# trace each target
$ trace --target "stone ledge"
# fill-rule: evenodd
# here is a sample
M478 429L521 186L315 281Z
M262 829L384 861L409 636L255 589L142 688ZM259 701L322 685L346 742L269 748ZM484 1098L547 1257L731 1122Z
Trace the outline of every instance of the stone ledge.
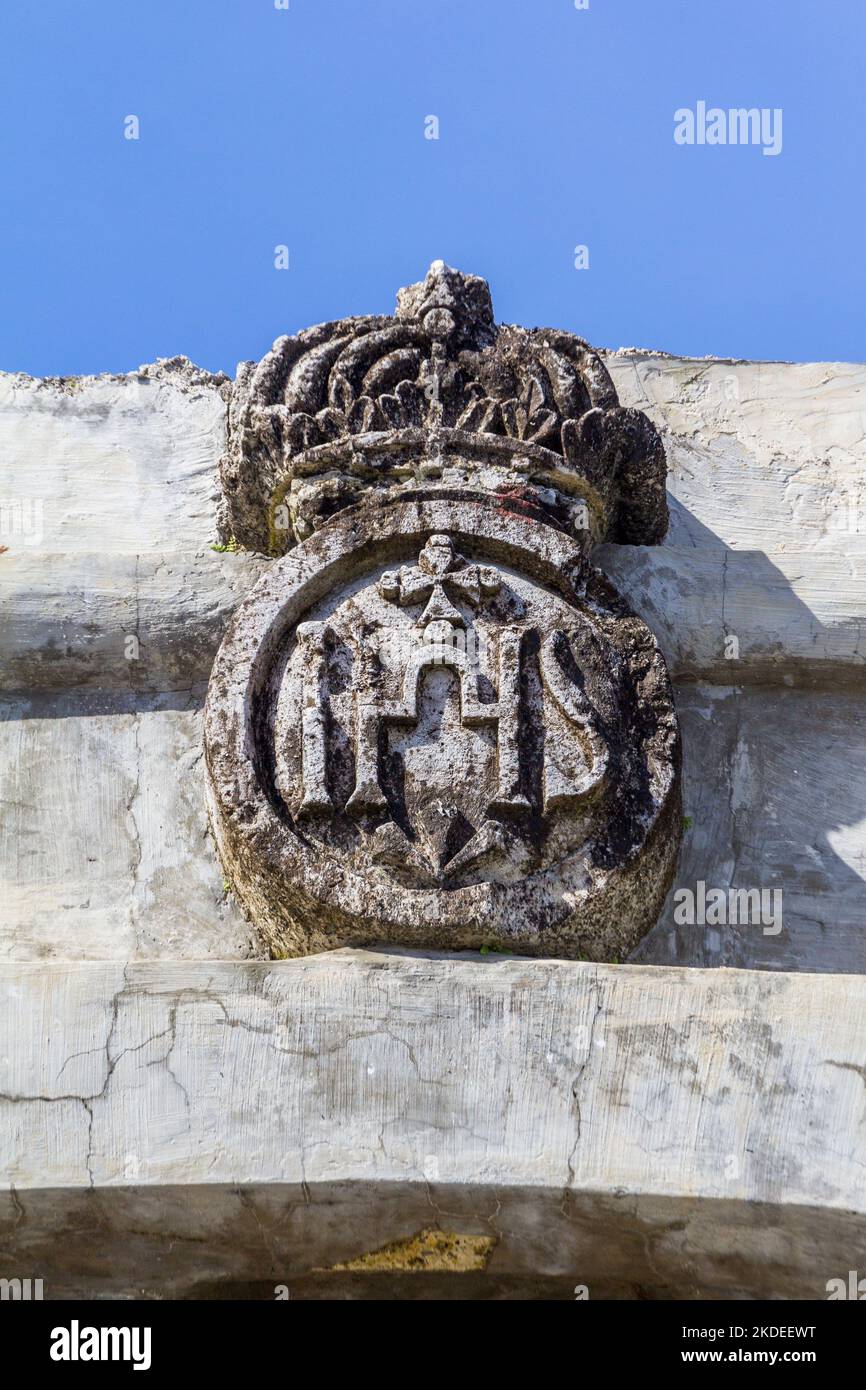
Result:
M866 496L863 472L866 368L853 364L734 363L627 354L605 358L624 405L645 410L661 432L668 455L671 528L661 548L602 547L595 557L658 635L674 676L720 681L757 682L856 687L864 682L863 577L866 572ZM157 691L205 680L230 613L269 562L254 554L214 554L208 547L217 540L217 466L226 442L226 384L188 365L168 363L125 377L37 379L0 373L0 446L9 465L0 507L41 505L40 534L17 535L0 523L0 641L3 651L0 689L42 689L84 685ZM739 638L739 660L723 659L726 633ZM141 642L139 661L128 660L124 641L132 634Z
M523 1279L598 1277L612 1293L639 1284L687 1297L712 1288L821 1297L825 1281L866 1259L863 1127L863 978L603 966L506 958L342 951L286 963L35 964L0 967L0 1089L2 1093L0 1245L8 1263L37 1257L44 1277L88 1284L90 1259L113 1288L184 1278L214 1285L308 1277L429 1229L496 1237L487 1273ZM105 1249L138 1250L106 1275Z
M3 652L0 691L80 689L161 693L181 689L207 679L218 645L234 610L268 565L262 557L237 553L216 553L207 547L140 555L105 551L59 553L18 550L0 556L0 642Z
M783 551L725 549L704 541L701 548L667 544L657 548L601 545L591 556L658 638L673 680L749 686L784 686L831 691L862 689L866 683L866 648L864 644L862 607L866 576L866 536L856 535L834 543L828 540L808 552L794 545Z
M526 959L345 950L291 962L38 963L0 966L2 1101L22 1117L0 1136L3 1182L16 1188L189 1182L418 1181L510 1183L603 1192L684 1193L735 1200L823 1204L866 1213L858 1121L863 1099L862 1017L866 994L864 978L532 961Z

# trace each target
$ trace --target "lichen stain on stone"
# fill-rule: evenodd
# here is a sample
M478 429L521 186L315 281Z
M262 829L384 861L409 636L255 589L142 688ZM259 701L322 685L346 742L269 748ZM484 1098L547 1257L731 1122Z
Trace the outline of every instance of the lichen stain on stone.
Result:
M283 339L232 388L228 452L224 455L222 537L265 552L273 541L277 505L284 551L240 607L221 646L209 682L204 734L211 824L224 871L266 951L278 960L382 941L422 949L466 950L494 945L528 956L623 960L656 923L673 877L682 830L679 732L669 679L658 642L588 559L596 541L656 544L667 530L665 449L648 417L622 407L601 359L581 340L557 331L495 326L488 284L435 262L424 281L399 293L396 316L344 320Z
M485 1271L496 1242L492 1237L465 1234L434 1229L425 1229L412 1236L391 1243L346 1262L319 1269L314 1273L361 1272L394 1272L417 1273L438 1272L461 1273Z

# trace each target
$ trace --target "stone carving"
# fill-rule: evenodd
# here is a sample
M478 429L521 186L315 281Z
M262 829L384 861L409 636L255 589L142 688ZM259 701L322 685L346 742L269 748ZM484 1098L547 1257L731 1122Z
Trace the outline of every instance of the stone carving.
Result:
M206 749L212 826L227 875L271 953L282 956L382 940L423 947L497 946L531 954L623 958L655 921L673 872L680 837L679 737L668 677L656 641L586 558L597 537L656 538L664 528L664 457L649 421L619 408L600 360L579 340L547 330L496 329L485 282L434 265L425 282L400 293L396 320L351 320L281 342L257 369L242 372L226 474L228 515L248 542L272 548L280 508L287 505L286 548L240 608L216 660L208 695Z
M599 356L581 339L558 330L495 326L487 282L436 262L422 283L399 291L396 317L347 318L280 339L260 364L242 363L232 395L228 450L222 462L223 530L245 546L277 555L312 534L336 512L373 493L387 499L434 481L523 494L551 510L556 520L585 529L590 539L652 544L663 538L667 523L664 450L653 426L641 412L620 407L611 379Z

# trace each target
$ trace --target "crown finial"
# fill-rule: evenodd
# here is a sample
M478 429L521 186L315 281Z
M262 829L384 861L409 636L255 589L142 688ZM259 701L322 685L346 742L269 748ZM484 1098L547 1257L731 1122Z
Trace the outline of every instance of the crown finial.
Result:
M463 345L483 346L492 341L494 328L492 301L488 284L483 278L457 270L440 259L432 262L424 280L398 290L396 314L398 320L420 323L433 339L449 339L453 337Z
M224 530L248 547L278 554L317 531L330 516L373 492L378 501L436 475L445 487L478 487L526 496L557 524L584 531L586 544L605 539L647 544L661 540L667 525L664 448L651 422L639 411L622 409L603 360L585 341L563 331L495 325L489 285L482 277L464 272L434 259L423 280L398 290L395 315L344 319L279 339L259 364L244 364L232 393L228 450L223 460Z

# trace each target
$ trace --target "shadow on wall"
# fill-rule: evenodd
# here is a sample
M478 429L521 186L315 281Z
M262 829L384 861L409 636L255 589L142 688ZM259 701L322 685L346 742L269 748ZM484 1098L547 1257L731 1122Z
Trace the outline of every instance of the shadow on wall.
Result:
M866 730L863 725L866 669L860 647L862 626L842 601L839 622L823 623L764 551L733 551L672 498L669 540L659 549L602 546L593 556L658 636L674 679L683 737L685 834L676 879L658 924L630 958L635 962L852 973L866 972ZM815 597L826 611L832 601L816 581ZM753 890L750 903L732 899L729 890ZM845 538L864 555L863 536ZM808 560L813 574L821 571L813 552ZM762 913L755 895L763 890Z
M866 1242L863 1217L826 1207L631 1193L616 1196L569 1189L406 1182L154 1186L12 1190L0 1203L0 1250L4 1271L39 1271L46 1298L293 1299L586 1299L827 1298L827 1279L861 1265Z

